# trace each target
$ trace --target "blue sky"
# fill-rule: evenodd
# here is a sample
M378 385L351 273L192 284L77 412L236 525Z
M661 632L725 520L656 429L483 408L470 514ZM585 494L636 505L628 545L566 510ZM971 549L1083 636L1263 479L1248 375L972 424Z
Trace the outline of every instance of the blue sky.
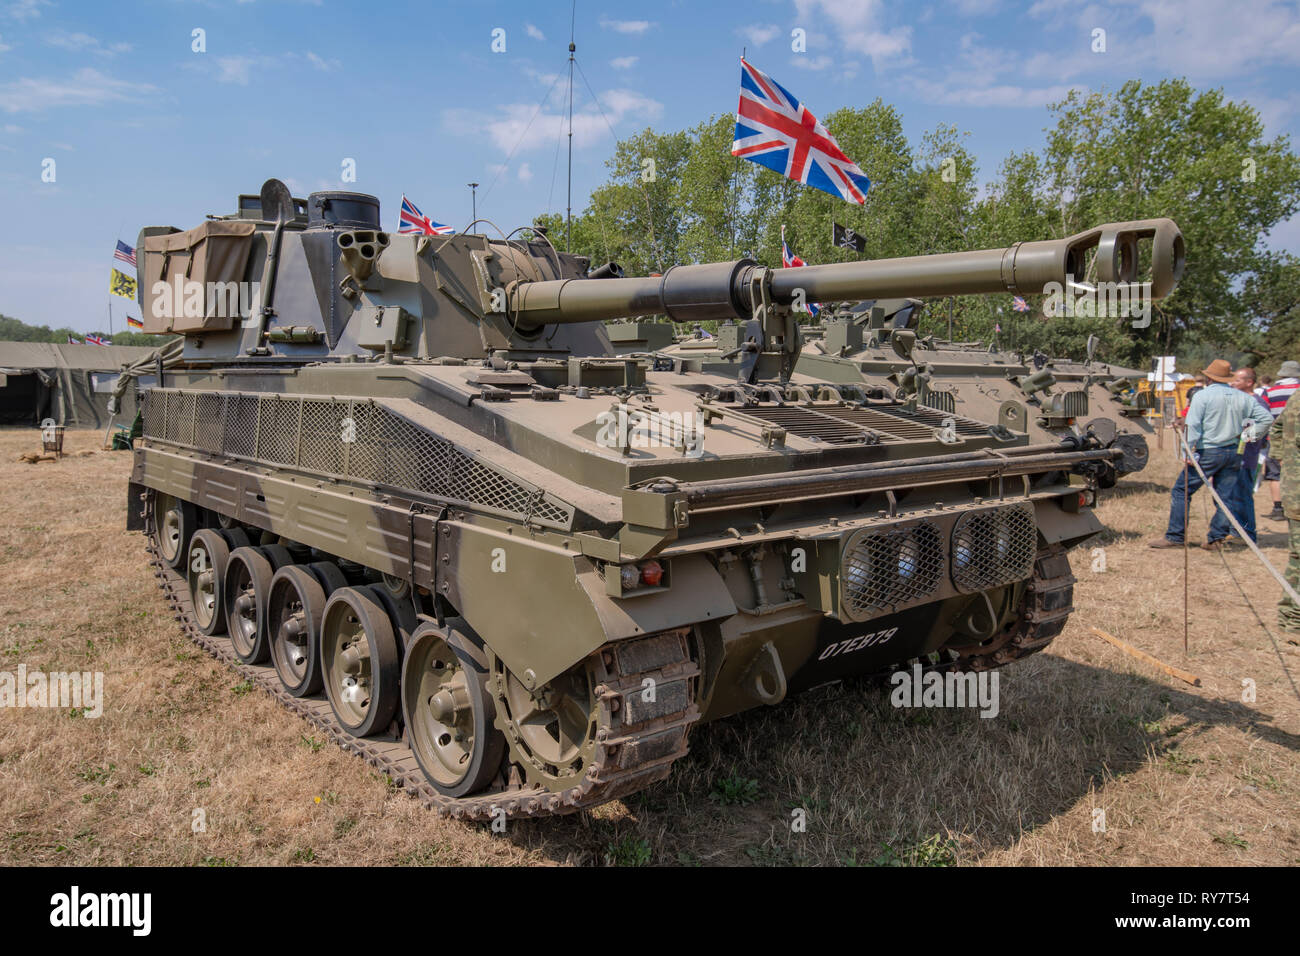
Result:
M565 172L561 128L570 15L569 2L400 2L337 0L74 2L67 0L0 0L0 314L88 331L106 326L112 246L146 224L197 225L205 213L233 212L234 197L277 175L302 195L318 188L349 188L379 195L386 227L394 228L403 191L432 218L460 227L470 220L470 181L480 182L478 211L509 231L545 211L564 212ZM882 97L900 110L912 143L941 122L965 129L985 181L1008 152L1042 144L1048 104L1074 86L1090 89L1181 75L1259 108L1269 135L1300 132L1300 13L1295 2L1199 0L882 2L878 0L759 0L715 2L579 2L577 9L577 58L597 100L579 74L575 80L574 209L602 179L614 140L643 128L680 129L736 107L740 49L820 115ZM1300 220L1276 229L1269 244L1300 253ZM356 183L340 183L343 160L355 160ZM114 327L121 330L129 303L115 299ZM796 27L806 33L806 53L791 51ZM1092 51L1095 29L1106 30L1106 52ZM505 30L505 53L491 51L496 28ZM194 52L193 30L203 29L206 52ZM41 181L46 159L54 159L55 182Z

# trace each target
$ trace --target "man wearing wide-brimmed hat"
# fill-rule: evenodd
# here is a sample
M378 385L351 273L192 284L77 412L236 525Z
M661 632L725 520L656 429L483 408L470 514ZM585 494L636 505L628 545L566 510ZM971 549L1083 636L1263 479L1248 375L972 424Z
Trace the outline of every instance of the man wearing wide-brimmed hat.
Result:
M1291 397L1300 387L1300 363L1293 361L1285 361L1280 366L1277 381L1271 384L1265 390L1263 396L1276 422ZM1268 485L1273 503L1273 510L1267 517L1277 521L1286 520L1282 505L1280 478L1280 456L1275 456L1270 453L1264 464L1264 480Z
M1247 441L1265 435L1273 423L1272 416L1252 395L1231 387L1233 371L1228 360L1216 359L1205 369L1204 374L1210 384L1191 399L1186 418L1186 442L1215 491L1224 502L1232 504L1236 497L1236 485L1241 473L1241 457L1237 450L1245 432ZM1169 523L1164 537L1151 542L1152 548L1169 548L1183 546L1186 525L1186 503L1205 482L1188 461L1172 489ZM1203 548L1217 551L1232 528L1218 503Z

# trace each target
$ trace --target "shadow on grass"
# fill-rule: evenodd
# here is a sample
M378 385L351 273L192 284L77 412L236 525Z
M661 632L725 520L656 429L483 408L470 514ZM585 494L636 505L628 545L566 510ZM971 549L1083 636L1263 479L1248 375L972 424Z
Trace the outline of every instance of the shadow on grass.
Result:
M893 708L887 686L858 681L816 689L775 708L763 708L694 729L691 754L676 764L670 779L610 807L568 817L512 823L507 838L557 861L590 864L940 864L971 860L1014 845L1025 833L1054 819L1111 778L1135 773L1155 757L1162 772L1187 773L1196 760L1184 757L1178 746L1216 726L1230 726L1294 752L1300 749L1300 737L1269 725L1270 715L1244 704L1201 698L1135 674L1121 673L1044 654L1012 665L1001 672L999 715L982 720L974 710ZM808 830L792 834L789 822L803 809Z

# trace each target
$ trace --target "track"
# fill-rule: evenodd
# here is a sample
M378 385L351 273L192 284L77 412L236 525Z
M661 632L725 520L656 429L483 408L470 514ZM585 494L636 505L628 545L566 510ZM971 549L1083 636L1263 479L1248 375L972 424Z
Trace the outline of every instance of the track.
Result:
M695 698L698 668L690 659L687 630L671 631L605 646L596 656L598 723L594 761L575 786L556 792L516 786L461 799L444 796L431 786L405 741L391 736L356 737L343 729L325 697L294 698L285 691L272 665L245 665L236 658L228 636L205 636L197 627L186 580L163 561L151 529L147 546L153 571L185 636L321 732L347 752L360 757L425 806L450 818L473 821L548 816L579 811L631 794L667 777L674 761L687 754L687 731L700 717ZM655 681L657 703L642 700L645 679Z

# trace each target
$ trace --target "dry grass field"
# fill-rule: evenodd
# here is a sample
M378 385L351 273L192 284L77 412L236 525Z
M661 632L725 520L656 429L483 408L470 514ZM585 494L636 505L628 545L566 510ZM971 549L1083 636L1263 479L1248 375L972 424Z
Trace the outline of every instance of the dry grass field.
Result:
M1148 470L1102 499L1106 572L1094 573L1089 551L1074 553L1076 614L1050 650L1002 672L1000 715L982 720L974 711L894 710L879 686L837 686L695 731L690 754L663 785L582 816L511 824L505 834L440 819L391 787L367 765L314 736L311 729L179 635L147 566L142 537L123 530L129 454L99 452L100 433L69 432L70 456L57 463L20 464L18 453L39 448L38 432L0 431L0 669L103 671L107 704L98 720L56 709L0 709L0 864L512 864L1293 865L1300 862L1300 646L1274 624L1278 587L1248 551L1190 552L1190 654L1183 656L1183 551L1151 551L1146 540L1163 530L1174 463L1168 442ZM1092 624L1202 678L1199 689L1165 676L1090 634ZM1285 526L1262 520L1260 541L1276 566L1285 563ZM1192 532L1204 535L1205 505L1194 500ZM806 833L788 827L795 806L806 809ZM192 829L195 809L204 810L205 832ZM1242 702L1246 680L1255 682L1255 700Z

